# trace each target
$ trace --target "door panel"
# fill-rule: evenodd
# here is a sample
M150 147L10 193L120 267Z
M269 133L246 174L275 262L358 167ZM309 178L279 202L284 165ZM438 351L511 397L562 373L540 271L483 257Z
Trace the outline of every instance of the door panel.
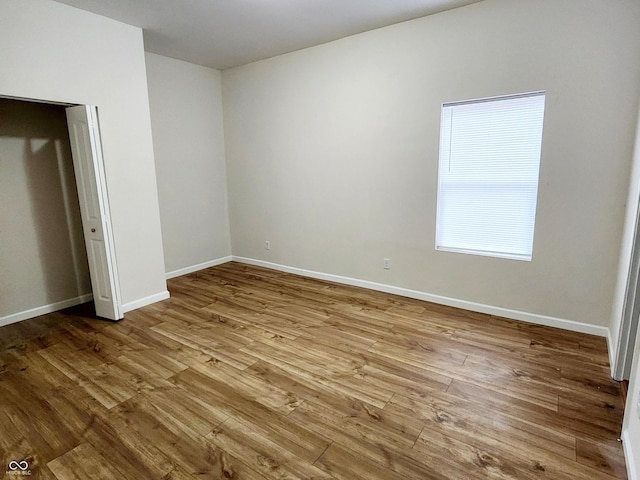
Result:
M112 236L108 201L97 118L97 107L84 105L66 109L75 175L78 188L78 194L94 300L97 316L117 320L123 317L120 301L119 285Z

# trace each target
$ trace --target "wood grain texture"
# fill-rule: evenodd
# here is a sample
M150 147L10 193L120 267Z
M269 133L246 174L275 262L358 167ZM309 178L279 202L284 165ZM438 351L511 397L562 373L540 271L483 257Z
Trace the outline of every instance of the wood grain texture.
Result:
M491 479L606 480L627 478L619 436L623 407L619 384L610 379L605 339L548 328L230 262L168 281L171 299L128 313L123 321L114 323L93 319L91 309L85 305L0 328L0 455L6 471L9 461L28 461L33 478L52 479L403 479L430 480Z

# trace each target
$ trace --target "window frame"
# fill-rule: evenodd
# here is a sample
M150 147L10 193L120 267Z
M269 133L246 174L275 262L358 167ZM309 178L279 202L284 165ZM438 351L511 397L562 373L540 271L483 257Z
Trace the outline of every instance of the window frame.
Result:
M436 251L440 251L508 259L531 262L533 257L539 186L540 171L542 160L542 150L544 130L544 122L546 106L546 90L535 91L451 102L446 102L441 105L440 140L438 154L437 188L436 197L436 213L435 246ZM446 152L449 165L451 160L451 138L453 134L453 127L445 125L446 109L471 104L490 103L532 97L542 97L540 128L537 132L540 140L537 150L537 157L535 181L515 182L511 185L535 187L532 193L534 198L532 203L533 211L530 217L531 221L531 247L528 254L509 252L502 252L497 250L462 248L442 245L441 229L443 228L441 218L441 205L443 193L443 177L442 173L443 161L443 153ZM471 188L489 187L489 182L470 182ZM444 140L449 140L449 146L443 146ZM500 186L507 186L505 182ZM494 182L495 186L500 182Z

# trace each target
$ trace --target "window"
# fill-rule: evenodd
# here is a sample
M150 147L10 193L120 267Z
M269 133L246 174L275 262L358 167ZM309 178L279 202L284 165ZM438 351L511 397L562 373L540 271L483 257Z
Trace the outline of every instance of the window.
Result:
M524 94L444 104L442 108L437 207L436 249L450 251L531 261L532 256L545 97L544 91Z

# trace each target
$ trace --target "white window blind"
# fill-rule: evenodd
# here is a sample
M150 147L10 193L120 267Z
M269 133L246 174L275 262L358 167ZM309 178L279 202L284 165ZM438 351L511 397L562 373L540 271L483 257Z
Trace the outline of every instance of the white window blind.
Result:
M545 99L544 91L525 94L446 104L442 108L438 187L436 238L436 249L525 260L531 260L533 243Z

